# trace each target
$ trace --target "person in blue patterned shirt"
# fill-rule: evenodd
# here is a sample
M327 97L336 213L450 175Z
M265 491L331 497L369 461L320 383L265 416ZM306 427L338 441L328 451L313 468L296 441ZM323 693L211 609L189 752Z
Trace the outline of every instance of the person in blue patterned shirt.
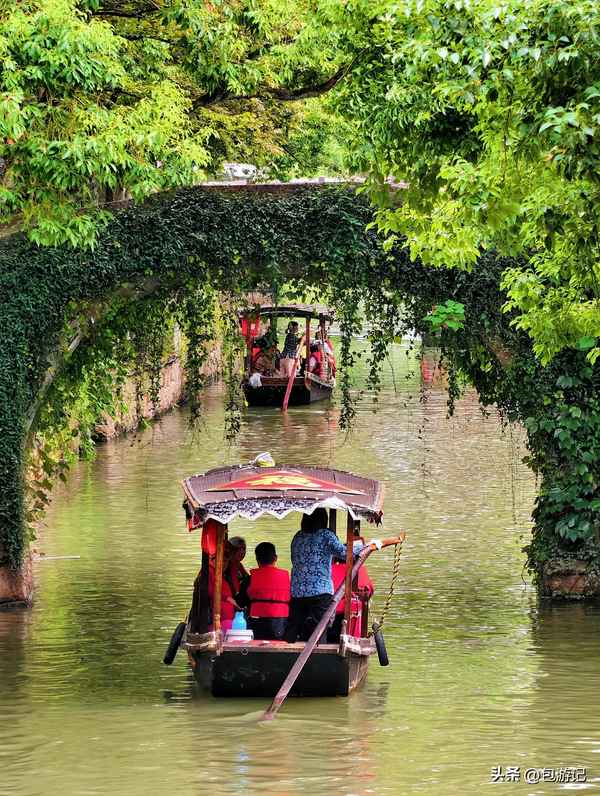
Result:
M333 599L333 584L331 570L333 557L346 559L346 547L327 526L328 522L327 511L323 508L318 508L311 514L302 515L301 528L295 535L291 544L292 571L291 578L291 597L288 622L284 638L285 642L292 643L299 639L306 642L312 633Z

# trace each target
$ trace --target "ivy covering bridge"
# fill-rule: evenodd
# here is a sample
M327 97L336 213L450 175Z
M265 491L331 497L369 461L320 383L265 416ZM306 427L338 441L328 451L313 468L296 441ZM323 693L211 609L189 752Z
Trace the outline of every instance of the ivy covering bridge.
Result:
M585 568L587 594L598 588L600 495L598 488L600 449L599 365L590 363L585 347L564 349L545 365L534 352L531 338L512 323L517 313L501 311L507 297L501 279L508 267L529 268L528 264L489 253L479 257L471 270L432 269L411 258L401 239L386 247L371 226L373 211L366 199L348 187L302 187L291 185L230 189L198 187L153 196L145 204L123 210L100 232L94 250L78 250L65 246L40 248L19 233L0 243L0 558L3 565L17 570L27 550L29 529L43 508L54 479L65 476L66 462L50 448L31 448L34 437L66 441L75 434L83 445L100 411L112 408L130 364L151 374L149 392L156 399L166 332L176 320L187 338L186 372L193 419L201 416L202 365L212 345L214 329L225 339L227 433L235 434L242 408L236 365L240 345L236 311L243 293L267 288L276 292L284 284L304 294L316 291L335 308L342 332L340 359L341 425L351 427L355 397L351 391L352 337L362 326L361 303L371 326L370 385L376 390L387 347L407 329L436 333L449 375L450 406L466 378L477 388L483 405L496 405L508 421L520 421L527 429L530 467L540 476L532 539L528 547L529 566L550 587L552 571ZM34 481L25 478L33 454L40 458L41 474Z

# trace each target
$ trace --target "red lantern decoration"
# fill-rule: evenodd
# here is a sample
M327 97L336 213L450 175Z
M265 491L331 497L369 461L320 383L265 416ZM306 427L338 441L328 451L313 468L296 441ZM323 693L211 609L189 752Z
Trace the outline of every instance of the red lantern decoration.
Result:
M258 337L260 330L260 317L253 318L249 316L243 316L241 320L241 328L242 334L246 339Z

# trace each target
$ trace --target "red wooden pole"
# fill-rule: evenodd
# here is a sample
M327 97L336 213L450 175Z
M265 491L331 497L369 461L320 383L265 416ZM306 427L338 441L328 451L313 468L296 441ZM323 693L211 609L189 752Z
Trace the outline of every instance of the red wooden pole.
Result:
M330 365L326 347L326 339L325 322L324 318L320 318L320 327L321 335L320 344L322 360L322 373L325 380L330 381Z
M351 613L352 585L353 553L354 531L355 522L348 511L347 518L347 526L346 543L347 547L346 556L346 566L344 595L345 599L344 614L344 633L348 632Z
M221 628L221 605L224 555L224 543L227 526L217 522L216 558L215 565L215 580L213 596L213 628L215 632L219 632Z
M307 317L306 320L305 336L306 336L305 344L306 356L306 368L308 368L308 364L310 357L310 343L311 325L311 321L310 317Z

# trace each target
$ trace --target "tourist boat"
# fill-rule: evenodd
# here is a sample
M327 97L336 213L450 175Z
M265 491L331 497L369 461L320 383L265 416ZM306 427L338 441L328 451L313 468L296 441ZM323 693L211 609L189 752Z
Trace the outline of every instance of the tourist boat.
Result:
M324 342L327 338L327 324L332 322L333 316L331 310L325 307L300 304L291 304L283 306L264 305L243 312L240 316L241 331L246 341L247 351L245 359L245 372L243 382L243 388L247 402L251 406L273 406L302 405L329 398L335 385L335 376L329 358L325 356ZM259 351L257 344L261 337L261 325L266 319L270 319L271 327L279 317L291 319L296 318L304 319L305 325L303 335L304 341L298 354L298 364L296 373L291 384L289 378L283 375L258 373L254 366ZM309 372L307 365L310 358L311 322L316 319L321 333L320 347L323 360L323 373L321 377ZM284 401L288 392L288 402Z
M347 695L365 679L370 658L376 650L375 638L369 634L369 607L367 598L358 599L353 592L352 574L356 575L360 562L353 565L352 544L360 535L361 520L376 524L381 522L384 488L378 481L333 469L301 466L263 467L245 465L215 469L183 480L184 506L190 529L202 529L202 565L195 582L191 609L187 621L174 636L169 664L179 646L186 650L197 682L215 696L272 697L279 691L292 666L310 643L255 640L230 640L222 630L220 613L224 547L230 522L238 516L253 521L265 515L280 519L292 512L311 513L320 506L329 511L329 527L335 531L338 511L347 512L346 542L349 555L346 564L346 578L333 597L336 603L345 596L345 610L339 643L322 643L317 645L291 689L292 695L313 696ZM401 544L404 535L368 545L360 554L361 561L376 547ZM208 590L209 566L214 566L214 605L219 607L211 611Z

